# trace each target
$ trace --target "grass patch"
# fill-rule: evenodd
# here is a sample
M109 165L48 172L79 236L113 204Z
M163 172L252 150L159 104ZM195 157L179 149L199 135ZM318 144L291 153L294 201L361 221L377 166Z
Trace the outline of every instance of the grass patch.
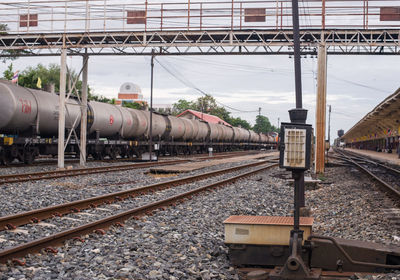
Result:
M319 174L318 177L318 179L322 181L326 181L328 179L323 175L325 174Z

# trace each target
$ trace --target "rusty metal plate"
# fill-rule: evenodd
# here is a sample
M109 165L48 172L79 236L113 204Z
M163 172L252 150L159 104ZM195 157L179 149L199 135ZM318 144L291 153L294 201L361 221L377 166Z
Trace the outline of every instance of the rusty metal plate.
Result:
M139 95L137 94L131 94L119 93L118 95L118 99L138 99L139 97Z
M380 21L400 21L400 7L381 7L380 10Z
M231 216L225 220L224 223L227 224L248 224L269 225L293 225L294 221L293 217L279 216ZM300 217L300 225L305 226L312 226L314 219L315 218L309 217Z
M264 8L245 8L245 22L265 22L266 20L266 9Z
M140 10L130 10L132 11L127 11L127 24L146 24L146 11Z
M26 15L20 15L20 27L34 27L38 26L38 14L29 14L29 23L28 20L28 14L24 14Z

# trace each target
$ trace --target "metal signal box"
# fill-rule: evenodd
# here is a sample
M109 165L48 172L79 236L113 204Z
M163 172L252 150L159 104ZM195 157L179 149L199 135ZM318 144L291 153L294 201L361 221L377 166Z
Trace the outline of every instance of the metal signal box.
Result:
M282 123L281 127L280 138L280 168L284 168L288 170L306 170L310 168L310 164L312 127L313 126L305 124L289 123Z

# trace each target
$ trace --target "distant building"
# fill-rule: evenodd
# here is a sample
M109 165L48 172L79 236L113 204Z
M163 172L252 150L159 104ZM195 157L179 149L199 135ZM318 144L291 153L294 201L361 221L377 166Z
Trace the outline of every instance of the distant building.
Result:
M122 84L119 91L118 95L118 99L116 100L116 104L120 105L124 102L133 103L142 103L147 104L143 97L141 89L139 86L131 82L127 82L123 84Z
M230 124L216 116L200 112L193 110L189 109L176 116L179 117L191 119L202 120L207 122L210 123L225 124L223 125L231 126Z

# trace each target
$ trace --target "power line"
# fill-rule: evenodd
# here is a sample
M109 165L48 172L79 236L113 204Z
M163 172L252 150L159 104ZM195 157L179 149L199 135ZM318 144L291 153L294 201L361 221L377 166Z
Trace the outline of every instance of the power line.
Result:
M167 67L156 58L156 62L166 71L182 83L187 86L201 93L202 95L207 96L208 94L191 82L175 69L173 71ZM238 112L245 113L249 113L258 112L257 110L253 111L249 111L237 109L233 107L227 105L220 102L215 99L216 103L217 103L222 106ZM170 68L174 68L171 65Z
M331 75L329 76L337 80L342 81L346 83L354 85L365 88L381 92L386 93L390 92L388 91L377 88L365 85L366 84L363 84L349 80L344 79L333 76L335 75Z
M293 70L289 69L281 68L271 68L259 66L251 66L243 64L233 63L220 62L216 62L213 60L190 58L172 57L168 58L183 61L193 62L212 65L221 68L236 71L264 73L267 72L273 74L282 74L284 75L293 73ZM356 86L365 88L376 91L387 93L389 91L369 86L365 84L341 78L331 74L329 74L328 78L347 83ZM312 75L313 79L315 78L315 72L314 67L315 61L313 57L312 67L314 68L311 70L303 70L302 74Z

